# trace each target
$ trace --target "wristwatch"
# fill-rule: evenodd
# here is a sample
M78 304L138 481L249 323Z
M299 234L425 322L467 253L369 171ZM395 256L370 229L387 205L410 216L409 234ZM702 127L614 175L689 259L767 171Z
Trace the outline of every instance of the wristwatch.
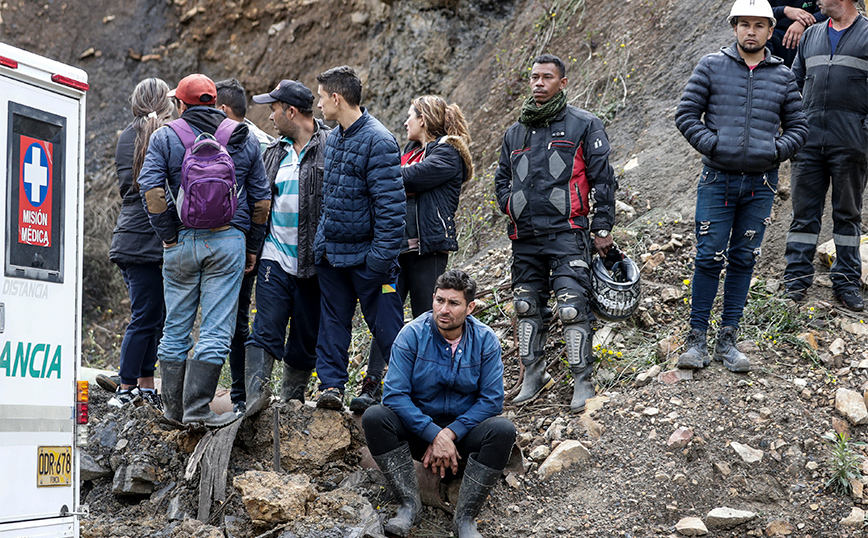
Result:
M608 236L610 232L609 230L598 230L594 232L595 236L599 237L604 238Z

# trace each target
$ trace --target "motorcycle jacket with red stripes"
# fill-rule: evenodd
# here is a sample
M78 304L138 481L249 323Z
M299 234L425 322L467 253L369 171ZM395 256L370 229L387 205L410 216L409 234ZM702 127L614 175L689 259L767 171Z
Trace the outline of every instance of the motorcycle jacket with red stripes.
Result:
M500 208L509 218L508 231L509 237L514 240L578 229L597 231L612 229L614 218L614 194L617 187L613 169L608 160L610 146L601 120L587 111L568 105L555 116L547 127L532 127L516 122L505 133L495 180L496 197ZM590 196L592 188L594 201L593 219L589 226Z

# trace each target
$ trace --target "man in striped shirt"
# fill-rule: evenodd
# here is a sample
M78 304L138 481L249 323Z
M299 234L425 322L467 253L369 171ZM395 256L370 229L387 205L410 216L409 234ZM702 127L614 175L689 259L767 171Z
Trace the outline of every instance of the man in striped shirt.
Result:
M271 93L253 96L253 102L269 105L272 111L270 118L280 138L266 148L263 158L272 191L272 209L256 282L256 312L251 336L247 344L245 370L247 414L257 413L269 400L269 381L274 360L280 357L285 362L281 394L283 401L293 399L304 401L306 388L316 361L316 347L320 307L320 289L314 266L313 243L321 208L324 147L329 128L313 117L313 93L298 81L283 80ZM286 339L287 322L290 326L288 343Z

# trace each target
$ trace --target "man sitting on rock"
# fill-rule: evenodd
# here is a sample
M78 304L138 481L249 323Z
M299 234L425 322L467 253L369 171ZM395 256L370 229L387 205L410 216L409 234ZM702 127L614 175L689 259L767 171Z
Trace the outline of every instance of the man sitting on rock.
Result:
M467 463L453 520L453 530L459 538L482 538L476 529L476 517L489 493L496 483L508 461L516 433L514 424L500 416L504 398L501 348L498 339L490 328L470 315L475 307L476 282L461 270L448 270L437 279L433 299L433 310L421 315L403 328L394 341L389 369L385 377L383 404L371 407L364 413L362 422L367 444L373 457L389 481L400 504L396 517L387 522L384 529L393 535L406 536L419 517L422 507L413 459L420 459L425 466L445 478L447 471L457 475L459 459L466 459Z

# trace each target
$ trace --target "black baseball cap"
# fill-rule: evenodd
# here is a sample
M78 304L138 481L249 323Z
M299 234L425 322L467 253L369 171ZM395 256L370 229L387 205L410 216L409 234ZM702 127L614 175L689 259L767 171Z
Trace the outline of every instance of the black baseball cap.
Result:
M311 90L301 83L293 80L282 80L274 90L269 93L256 95L252 98L254 103L263 104L268 104L279 101L301 109L312 109L314 100Z

